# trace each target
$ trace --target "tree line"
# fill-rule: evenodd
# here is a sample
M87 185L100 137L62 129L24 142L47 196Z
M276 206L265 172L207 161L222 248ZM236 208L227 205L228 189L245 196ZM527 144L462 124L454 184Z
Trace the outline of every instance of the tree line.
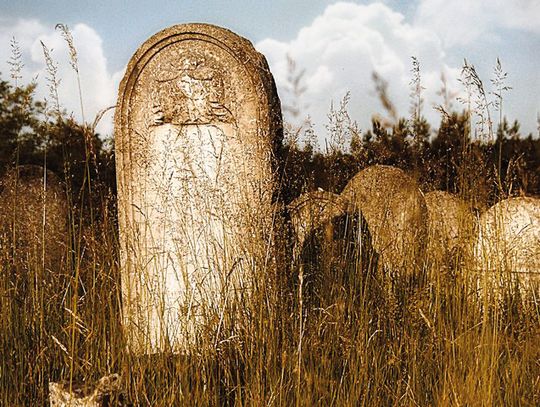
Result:
M351 177L361 169L374 164L392 165L404 169L418 180L424 191L445 190L465 197L478 207L488 205L501 198L518 195L540 196L540 139L522 135L518 121L510 123L503 117L490 141L475 138L470 111L444 111L438 128L433 129L420 114L408 119L393 117L389 120L379 117L373 118L370 130L363 131L348 117L346 99L339 107L330 111L327 129L327 144L322 148L318 148L318 137L309 122L300 127L286 126L282 157L282 194L287 203L307 190L319 188L339 193ZM13 166L29 164L45 166L61 177L72 194L84 200L105 192L115 193L114 143L108 143L88 125L78 123L65 112L52 113L46 102L34 99L35 84L16 86L0 79L0 178Z

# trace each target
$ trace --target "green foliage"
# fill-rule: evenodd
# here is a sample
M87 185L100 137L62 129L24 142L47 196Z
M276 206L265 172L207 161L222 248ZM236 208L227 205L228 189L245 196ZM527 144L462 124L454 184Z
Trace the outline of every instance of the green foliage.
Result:
M106 148L102 139L88 126L80 124L60 110L49 111L45 102L36 101L34 95L36 84L14 87L6 81L0 81L0 176L14 166L27 164L44 165L60 177L64 182L68 191L73 191L75 196L82 197L85 186L91 180L97 183L91 193L98 194L106 190L115 190L114 152Z
M14 87L5 81L0 80L0 175L5 173L8 166L12 166L17 162L22 162L35 160L44 146L45 142L41 130L42 122L40 119L44 112L44 103L34 101L34 92L36 85L32 84L22 87Z
M293 144L287 147L286 179L290 179L285 196L292 200L305 190L320 188L339 193L346 183L357 171L371 165L379 164L392 165L403 169L414 175L425 190L444 190L466 196L477 206L486 206L503 197L519 194L536 196L540 194L540 183L538 172L540 165L540 140L522 136L517 122L510 126L504 119L497 130L497 140L488 144L471 140L469 133L469 119L466 113L452 112L442 120L439 128L434 135L424 117L420 118L412 128L407 119L400 119L392 128L384 127L378 120L373 120L371 129L362 134L358 133L350 139L349 151L334 147L327 154Z

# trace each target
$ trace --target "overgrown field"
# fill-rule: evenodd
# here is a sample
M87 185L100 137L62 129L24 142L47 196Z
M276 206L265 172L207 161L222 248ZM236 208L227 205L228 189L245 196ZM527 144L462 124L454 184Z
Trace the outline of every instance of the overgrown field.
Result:
M113 146L106 147L91 126L77 124L61 111L57 95L52 107L32 101L34 85L19 87L0 81L2 132L1 175L18 164L39 164L57 173L66 205L67 226L58 226L48 216L50 207L44 194L35 195L33 212L24 214L24 190L3 201L0 255L0 406L47 406L49 382L89 383L114 372L122 375L122 403L145 406L220 405L286 406L427 405L482 406L540 406L540 300L532 290L521 290L501 271L503 286L498 287L466 259L444 258L428 253L426 262L420 259L410 274L383 269L369 245L369 238L359 216L339 220L334 243L327 246L320 230L313 233L300 261L291 258L293 240L280 221L275 223L275 242L268 242L268 252L280 248L268 270L252 270L257 277L251 295L231 301L232 313L221 315L220 328L203 333L190 356L167 354L139 357L127 353L121 325L121 296ZM443 105L440 129L432 131L421 115L420 73L417 67L413 117L383 124L374 120L372 129L362 133L348 114L347 99L331 115L327 151L318 151L312 127L288 128L280 159L281 203L288 204L302 193L319 187L338 193L357 171L371 164L391 164L407 170L426 191L444 189L457 194L479 213L498 200L515 195L540 195L540 140L519 136L519 124L509 125L502 116L494 133L492 120L482 122L489 105L465 105L462 112L453 112ZM464 66L464 80L469 82L469 101L487 96L471 65ZM54 63L48 59L51 89L54 97ZM385 86L379 82L380 98L385 100ZM59 238L53 232L63 230Z
M92 381L116 371L122 375L126 398L135 405L525 405L540 404L540 313L538 299L523 294L509 283L499 296L483 296L469 280L470 274L466 264L452 268L429 263L415 276L408 278L377 271L374 258L359 249L350 223L342 230L350 244L340 251L323 250L306 259L303 267L283 265L259 275L258 284L249 300L234 305L242 308L242 321L225 319L220 334L209 330L189 357L159 355L136 359L125 352L120 323L120 297L117 228L111 212L101 211L98 219L88 225L73 216L61 258L47 263L47 236L31 236L32 245L17 249L12 245L3 245L1 252L0 405L46 405L48 381Z

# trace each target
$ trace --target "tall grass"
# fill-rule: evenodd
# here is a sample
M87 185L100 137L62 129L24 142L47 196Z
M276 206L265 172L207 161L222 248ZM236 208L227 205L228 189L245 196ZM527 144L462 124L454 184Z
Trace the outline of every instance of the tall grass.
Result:
M340 250L323 250L304 259L312 263L303 278L296 267L288 277L283 270L273 270L261 281L249 303L241 303L247 320L242 327L225 317L220 338L209 330L189 357L163 354L137 358L126 353L120 325L116 227L108 216L90 233L84 230L82 246L70 250L80 271L75 273L64 263L56 270L42 270L40 247L25 251L30 256L26 269L16 271L9 267L10 252L2 250L2 265L1 388L1 405L45 405L48 381L70 380L89 382L116 371L122 374L127 399L137 405L497 405L538 405L540 318L537 303L521 295L510 283L504 290L509 294L502 300L485 300L467 280L467 269L461 268L445 273L429 270L434 277L426 284L409 285L379 272L370 265L369 256L362 256L354 239L359 235L348 224L345 230L349 244ZM80 279L77 314L73 315L68 301L77 273ZM234 328L238 336L227 337Z
M309 238L298 262L292 262L289 235L278 227L276 246L284 250L254 285L249 299L239 298L230 306L242 310L242 322L224 314L219 329L203 332L190 355L159 354L140 357L127 353L120 320L121 307L118 230L112 195L102 196L94 217L88 222L88 202L68 190L68 230L57 260L44 264L43 255L54 249L49 235L21 244L25 231L8 227L2 229L0 255L0 406L47 406L49 381L92 382L109 373L121 373L124 400L134 405L148 406L237 405L269 406L436 405L508 405L531 406L540 405L540 307L530 292L524 295L507 280L503 297L481 295L469 261L448 261L453 267L440 264L440 258L427 260L422 278L412 282L382 271L369 244L369 235L359 215L337 219L330 242L322 230L315 230ZM88 193L92 193L91 172L86 170ZM265 246L255 252L269 252ZM421 107L418 98L415 116ZM48 204L42 199L44 214ZM15 214L7 225L14 225Z

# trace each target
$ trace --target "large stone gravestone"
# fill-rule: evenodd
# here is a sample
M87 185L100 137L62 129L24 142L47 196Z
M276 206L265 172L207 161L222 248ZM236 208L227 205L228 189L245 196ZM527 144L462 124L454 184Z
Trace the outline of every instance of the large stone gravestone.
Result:
M205 24L187 24L175 26L159 32L142 45L132 58L120 86L115 122L120 232L122 255L123 322L130 350L136 353L151 353L165 350L182 351L193 344L203 329L218 328L219 317L231 301L245 301L256 273L261 271L272 236L272 200L275 192L274 167L275 150L281 141L281 112L274 82L264 57L255 51L251 43L228 30Z
M16 271L27 272L31 269L40 269L48 274L53 273L58 275L62 260L65 256L68 239L68 205L65 193L60 180L54 173L36 165L22 165L13 168L6 173L0 182L0 244L9 246L12 258L10 263L15 267Z
M458 197L445 191L432 191L425 194L425 199L428 211L428 253L434 269L459 262L470 261L473 242L475 235L476 222L471 209L467 203Z
M375 165L361 171L353 177L345 187L341 195L352 203L364 217L367 223L372 239L374 249L380 255L382 264L388 269L405 274L411 274L423 266L427 233L427 210L425 200L415 180L400 169L383 165Z
M496 285L507 285L517 282L521 288L537 287L540 281L540 199L527 197L517 197L503 200L491 207L480 217L478 234L475 246L475 269L483 273L484 280Z

